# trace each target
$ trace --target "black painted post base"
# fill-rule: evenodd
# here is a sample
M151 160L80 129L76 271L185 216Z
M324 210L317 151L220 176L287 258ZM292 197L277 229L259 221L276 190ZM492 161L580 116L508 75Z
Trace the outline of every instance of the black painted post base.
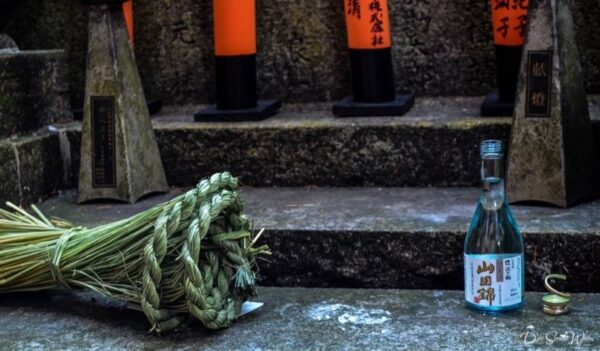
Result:
M484 100L481 106L481 117L501 117L508 116L512 117L515 105L514 102L501 102L497 93L495 92L487 95Z
M358 117L381 116L401 116L411 109L414 104L414 94L404 94L402 95L397 95L395 100L387 102L370 103L356 102L352 96L345 97L333 106L333 113L338 117Z
M228 122L251 121L258 121L263 120L277 113L278 110L281 106L281 100L259 100L256 107L240 109L228 110L218 109L215 104L206 109L195 114L194 117L195 122Z

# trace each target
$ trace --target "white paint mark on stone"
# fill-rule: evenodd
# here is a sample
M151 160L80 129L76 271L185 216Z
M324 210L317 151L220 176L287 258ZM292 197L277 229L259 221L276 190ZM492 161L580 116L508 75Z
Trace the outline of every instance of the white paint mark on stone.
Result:
M370 309L341 304L318 304L309 308L308 315L312 320L320 321L329 320L334 320L343 325L345 324L362 325L374 325L386 323L391 319L391 313L388 311L380 309Z
M446 223L448 219L448 216L444 215L434 214L421 214L417 216L421 219L429 221L435 223L439 224L440 223Z

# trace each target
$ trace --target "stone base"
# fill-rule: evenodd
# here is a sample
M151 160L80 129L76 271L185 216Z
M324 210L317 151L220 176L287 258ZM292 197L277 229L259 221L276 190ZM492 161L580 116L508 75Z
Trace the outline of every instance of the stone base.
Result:
M514 103L508 103L499 101L498 93L494 92L487 95L484 100L481 106L481 117L491 117L508 116L512 117L514 109Z
M227 122L250 121L258 121L263 120L275 114L281 106L281 100L259 100L256 107L252 108L235 110L219 110L215 104L206 109L195 114L194 117L195 122Z
M380 116L401 116L408 112L414 104L414 94L406 94L404 95L398 95L394 101L382 103L367 103L355 102L352 96L347 96L333 106L333 113L338 117L357 117Z

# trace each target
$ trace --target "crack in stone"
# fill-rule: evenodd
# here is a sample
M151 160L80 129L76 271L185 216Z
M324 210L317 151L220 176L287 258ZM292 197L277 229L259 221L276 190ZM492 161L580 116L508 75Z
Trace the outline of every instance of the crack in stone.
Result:
M23 195L21 178L20 161L20 160L17 147L15 143L11 143L11 147L13 151L15 157L16 165L17 180L19 193L19 202L23 202Z

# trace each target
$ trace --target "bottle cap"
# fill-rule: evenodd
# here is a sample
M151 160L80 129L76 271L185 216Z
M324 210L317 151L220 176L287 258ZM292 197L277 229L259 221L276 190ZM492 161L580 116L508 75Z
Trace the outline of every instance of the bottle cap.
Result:
M550 294L546 294L543 298L543 312L547 314L554 315L561 315L567 313L569 310L569 304L571 300L571 294L561 292L552 287L549 283L549 279L558 279L565 280L567 279L566 275L560 274L550 274L545 278L544 285Z
M498 159L503 158L504 153L503 146L503 142L500 140L484 140L480 145L480 154L481 158L490 159Z

